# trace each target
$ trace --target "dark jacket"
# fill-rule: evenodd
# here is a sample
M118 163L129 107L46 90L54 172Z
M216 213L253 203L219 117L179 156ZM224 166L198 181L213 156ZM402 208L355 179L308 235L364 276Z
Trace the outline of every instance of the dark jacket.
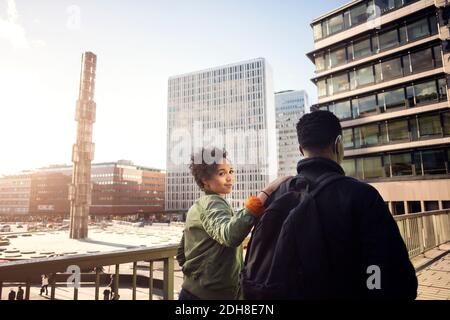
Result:
M249 233L254 224L256 219L246 207L236 212L224 198L216 194L206 194L198 199L191 207L188 212L183 235L177 255L177 259L182 267L184 278L182 288L200 299L217 300L228 300L240 298L239 281L239 275L243 265L243 253L242 242Z
M24 298L24 290L22 289L18 289L17 293L16 300L23 300Z
M409 259L407 250L399 231L397 225L383 199L375 188L363 182L351 178L337 181L327 187L317 196L316 200L329 250L328 254L331 265L329 269L334 276L334 280L327 288L323 288L325 295L330 298L347 299L370 299L375 298L392 299L415 299L417 291L417 280L414 268ZM323 174L333 172L345 175L343 170L336 162L323 158L307 158L298 163L297 172L311 181L314 188L314 181ZM373 283L370 278L374 271L368 270L369 266L378 266L380 270L381 289L368 290L367 281ZM287 192L289 180L270 196L266 205Z

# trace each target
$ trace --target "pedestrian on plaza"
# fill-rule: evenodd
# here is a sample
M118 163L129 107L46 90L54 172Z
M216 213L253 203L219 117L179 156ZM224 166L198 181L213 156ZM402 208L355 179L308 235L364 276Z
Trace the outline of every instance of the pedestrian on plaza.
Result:
M15 293L14 289L10 289L10 292L8 296L8 300L15 300L16 296L16 291Z
M111 294L110 299L112 300L114 299L116 286L115 281L115 275L111 274L110 277L110 281L108 285L109 289L110 287Z
M40 295L42 295L45 290L45 294L48 295L48 290L49 280L47 275L45 274L43 274L41 278L41 284Z
M16 300L24 300L24 291L20 285L18 288L18 289L16 297Z
M110 300L110 295L111 293L109 289L105 289L103 292L103 300Z

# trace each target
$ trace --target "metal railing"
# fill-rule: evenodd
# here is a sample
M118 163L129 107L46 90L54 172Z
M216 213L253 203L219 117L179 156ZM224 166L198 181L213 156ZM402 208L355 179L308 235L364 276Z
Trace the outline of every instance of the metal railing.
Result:
M174 296L174 258L176 254L177 245L169 245L143 249L137 249L109 252L58 257L18 261L0 264L0 300L2 295L2 288L9 283L23 283L25 288L25 300L30 300L30 289L32 285L40 285L41 274L50 275L49 279L50 299L55 299L55 293L57 285L56 279L63 274L67 278L72 275L66 273L69 266L76 266L81 270L80 277L81 282L85 278L94 276L95 282L95 300L99 299L101 271L102 267L115 265L114 290L114 295L118 297L120 286L120 265L132 263L133 267L132 280L132 299L135 300L136 296L138 262L144 262L148 263L148 281L149 299L151 300L153 296L153 286L154 280L153 276L154 262L159 261L163 261L163 282L162 287L163 299L168 300L173 300ZM73 286L73 299L78 300L78 288ZM92 272L96 273L92 274L83 272Z
M424 253L426 251L450 241L450 209L442 210L413 214L407 214L394 217L396 221L403 239L407 247L410 259Z

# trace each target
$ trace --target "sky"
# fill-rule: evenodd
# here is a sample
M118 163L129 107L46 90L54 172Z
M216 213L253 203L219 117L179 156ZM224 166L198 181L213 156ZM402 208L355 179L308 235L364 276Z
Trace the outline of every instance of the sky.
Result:
M0 0L0 175L57 164L71 164L71 150L76 138L75 108L78 93L81 53L91 51L98 55L95 100L97 104L97 120L94 125L95 163L128 159L139 165L164 169L166 164L167 91L168 77L176 75L260 57L264 57L272 68L275 91L290 90L306 90L312 104L317 101L316 89L310 80L314 74L314 65L305 55L313 49L313 36L310 24L313 19L349 1L345 0L307 1L303 0L130 0L126 1L96 0Z

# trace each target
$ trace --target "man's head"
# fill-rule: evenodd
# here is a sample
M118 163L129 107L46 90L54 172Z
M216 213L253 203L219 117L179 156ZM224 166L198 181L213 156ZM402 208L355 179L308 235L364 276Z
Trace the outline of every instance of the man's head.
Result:
M338 118L332 113L328 111L316 111L302 116L296 126L298 139L301 153L306 157L322 157L330 159L340 164L342 162L344 155L344 150L342 138L342 129Z

